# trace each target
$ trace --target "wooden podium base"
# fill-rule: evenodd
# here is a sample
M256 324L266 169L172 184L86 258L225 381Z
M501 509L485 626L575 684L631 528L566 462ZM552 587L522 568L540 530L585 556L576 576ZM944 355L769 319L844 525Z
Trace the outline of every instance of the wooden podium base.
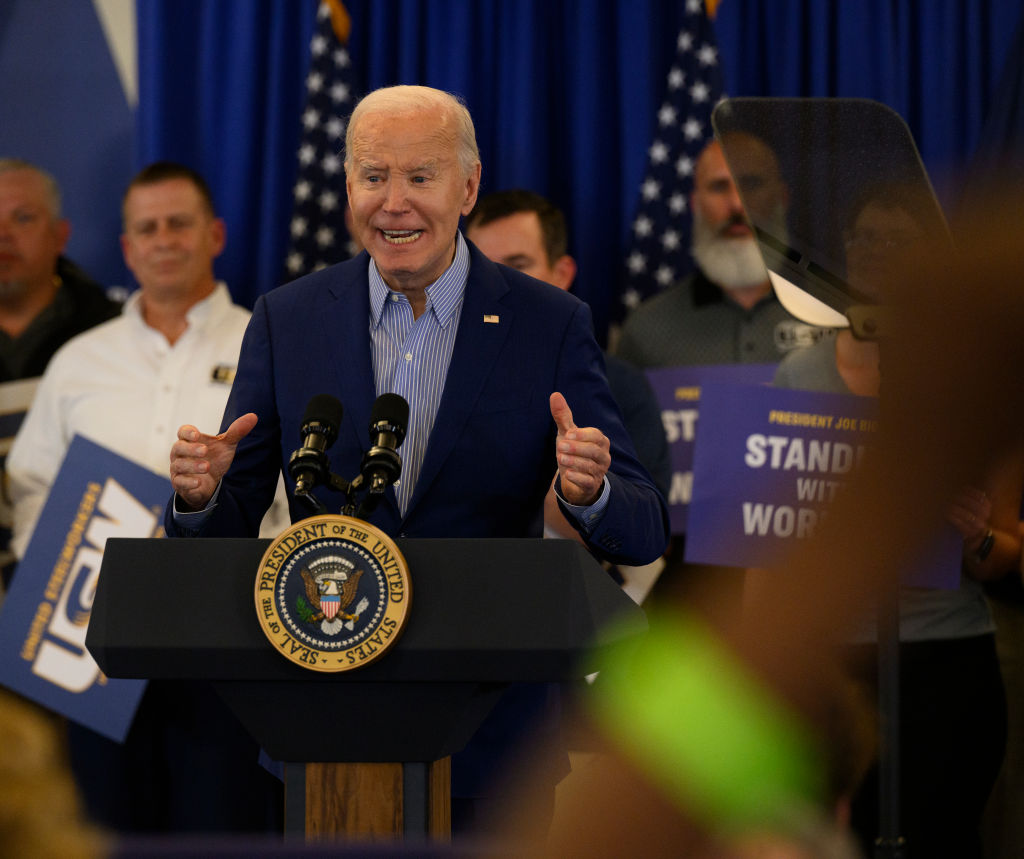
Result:
M450 757L429 763L286 763L285 788L285 828L288 835L303 835L310 840L346 836L374 840L386 840L407 836L449 839L451 830L450 773Z

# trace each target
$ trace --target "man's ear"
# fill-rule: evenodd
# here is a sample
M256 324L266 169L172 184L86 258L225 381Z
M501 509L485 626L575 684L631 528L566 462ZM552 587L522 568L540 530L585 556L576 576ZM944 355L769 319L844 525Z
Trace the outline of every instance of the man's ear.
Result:
M65 218L58 219L54 226L58 249L58 253L63 253L70 235L71 227L69 220Z
M465 198L460 213L464 216L468 215L473 209L477 200L480 184L482 172L482 165L478 162L465 178Z
M560 257L554 264L551 269L553 273L553 284L566 291L570 289L577 273L577 265L573 257L567 254Z
M226 244L226 222L220 217L214 218L210 226L213 243L213 249L212 256L215 258L221 254Z

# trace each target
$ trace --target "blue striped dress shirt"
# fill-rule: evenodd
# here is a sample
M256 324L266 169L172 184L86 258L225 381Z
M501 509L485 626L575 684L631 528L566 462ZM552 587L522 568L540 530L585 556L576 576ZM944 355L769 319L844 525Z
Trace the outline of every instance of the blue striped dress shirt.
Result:
M469 251L461 233L457 233L455 259L438 280L426 288L426 308L418 319L414 319L411 304L405 295L389 289L371 258L369 268L371 358L377 395L390 392L401 395L410 404L410 416L406 436L400 450L403 462L401 476L395 487L400 513L405 514L424 459L426 448L443 392L459 322L469 270Z

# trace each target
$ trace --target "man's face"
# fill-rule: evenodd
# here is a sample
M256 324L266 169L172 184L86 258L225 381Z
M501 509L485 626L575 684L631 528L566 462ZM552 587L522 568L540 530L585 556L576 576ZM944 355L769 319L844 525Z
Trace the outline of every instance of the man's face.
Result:
M0 174L0 298L21 295L52 281L55 273L57 257L63 250L69 234L69 227L66 220L53 218L49 209L44 182L33 170L13 170Z
M467 228L467 237L491 260L505 265L565 290L571 285L573 272L569 272L560 260L552 264L549 260L543 243L541 227L537 214L531 211L523 211L500 218L481 226L474 225Z
M710 143L697 160L694 178L694 188L691 199L693 212L717 237L747 239L753 236L746 218L736 185L726 163L720 144L716 142Z
M346 176L346 186L356 235L372 257L389 288L404 291L419 291L433 283L453 261L456 233L460 216L468 213L476 202L480 173L479 165L467 176L460 167L456 153L456 136L450 122L441 121L433 109L402 114L370 113L363 116L353 132L352 149Z
M847 261L847 279L854 288L870 298L877 300L881 298L887 282L913 246L925 238L925 231L908 212L899 206L889 207L870 202L859 213L851 230L844 237Z
M125 260L143 291L162 298L193 298L204 295L213 288L213 261L223 250L225 238L224 222L212 216L194 185L186 179L175 178L150 185L137 186L130 190L124 204L124 231L121 242Z
M758 223L782 241L788 240L785 218L789 192L782 181L774 154L761 141L746 134L736 133L729 138L730 154L734 153L743 170L735 179L729 171L720 142L714 141L706 147L697 161L691 200L693 217L692 252L699 265L713 282L725 288L767 287L767 274L739 193L741 188L750 210L758 215Z

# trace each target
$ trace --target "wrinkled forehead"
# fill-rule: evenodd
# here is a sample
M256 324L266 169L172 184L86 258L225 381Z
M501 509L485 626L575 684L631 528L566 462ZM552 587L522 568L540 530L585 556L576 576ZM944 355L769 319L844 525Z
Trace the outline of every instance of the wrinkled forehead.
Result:
M205 214L209 213L198 190L190 181L183 178L173 178L158 182L135 185L128 190L124 200L123 210L125 222L133 221L138 219L165 216L169 214Z
M454 122L447 113L434 110L417 109L404 111L384 110L364 114L352 130L350 158L355 163L395 159L413 166L420 162L441 162L456 159L457 140Z
M869 202L861 210L854 222L853 228L855 232L871 231L889 233L900 233L920 237L926 233L923 227L904 207L897 205L887 205L881 202Z
M778 160L773 150L761 140L751 135L739 132L729 135L727 142L730 158L738 167L738 171L745 175L756 175L766 179L776 180L780 178L780 170Z
M0 194L5 200L49 209L51 205L45 181L39 174L32 170L26 169L15 169L7 171L0 172Z

